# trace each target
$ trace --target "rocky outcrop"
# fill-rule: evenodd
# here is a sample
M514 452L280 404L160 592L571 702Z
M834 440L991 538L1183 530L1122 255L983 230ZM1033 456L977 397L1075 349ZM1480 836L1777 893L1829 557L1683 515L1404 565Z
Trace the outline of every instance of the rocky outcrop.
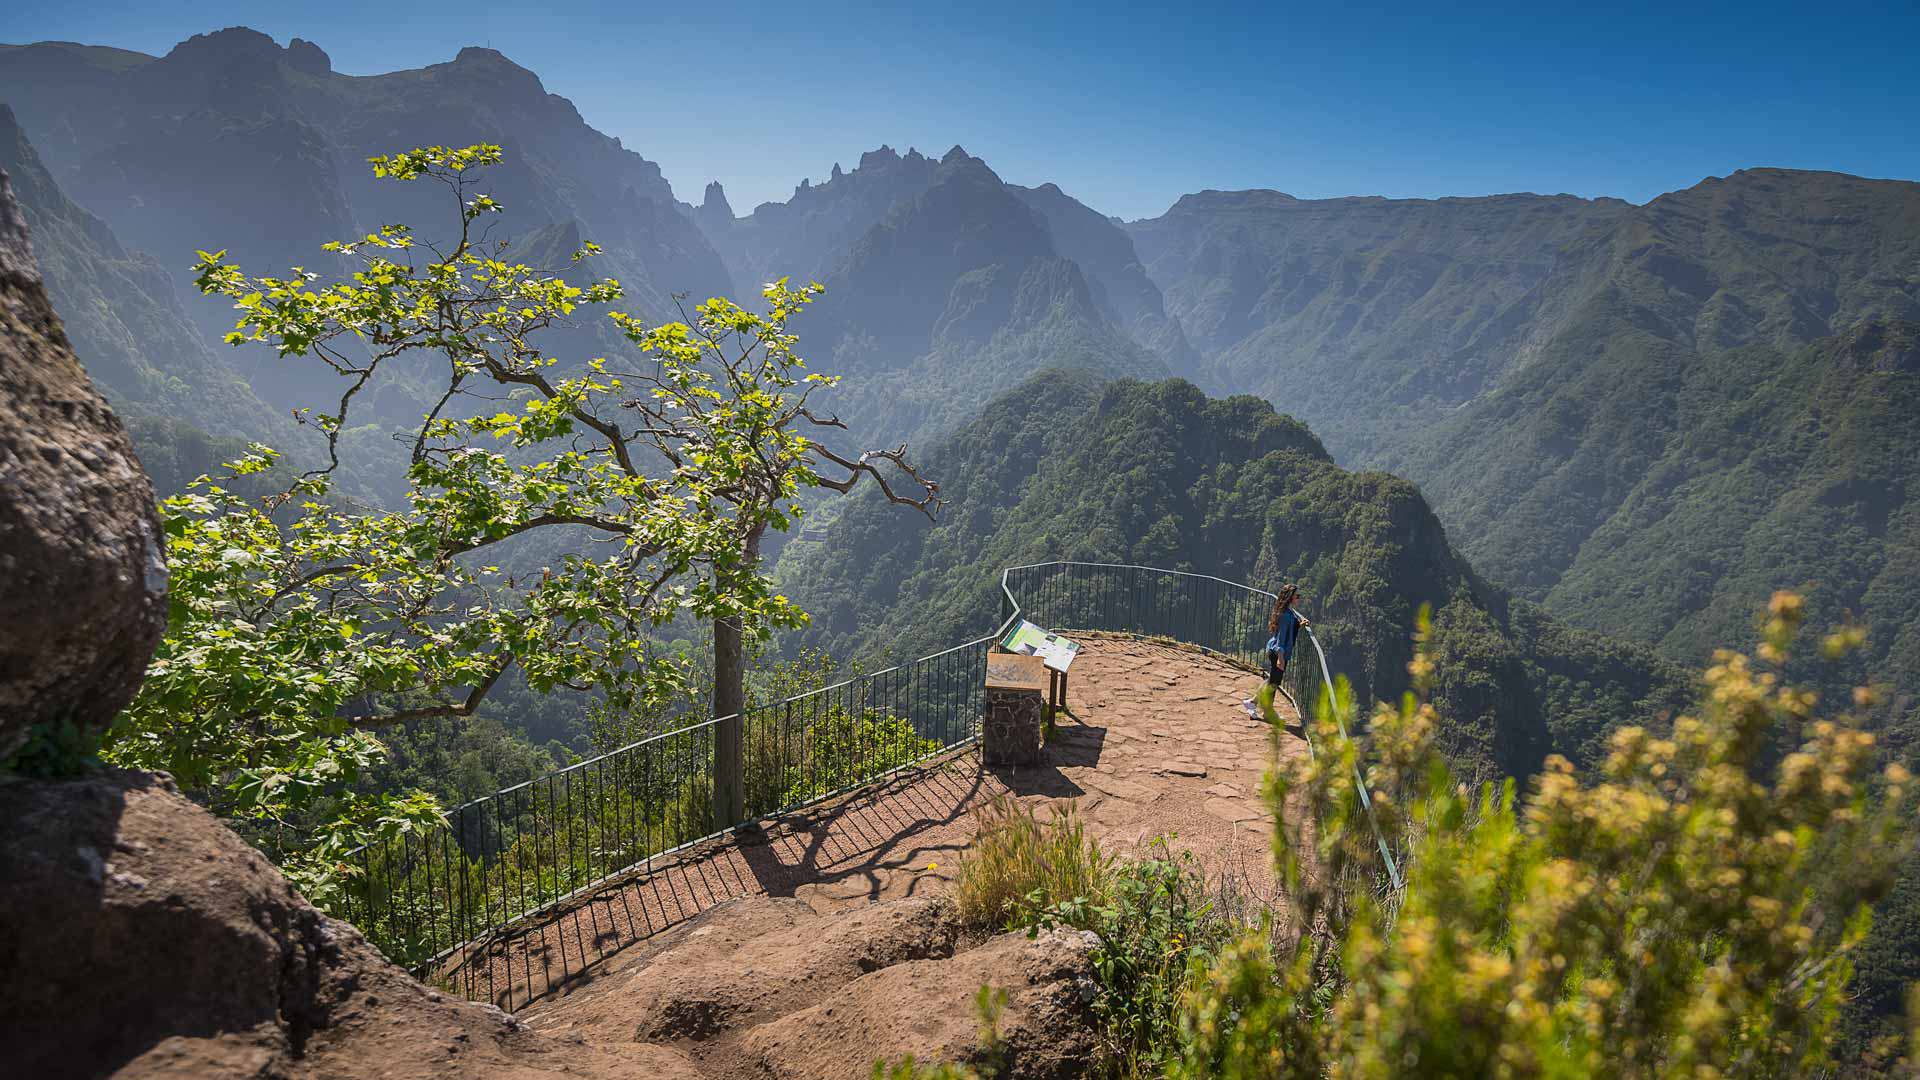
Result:
M761 898L745 902L743 914L760 907L805 911L784 932L762 933L739 940L751 920L730 920L727 930L692 938L673 952L670 962L647 965L629 984L630 1001L641 1007L634 1021L640 1037L652 1039L703 1038L758 1016L774 1016L811 1003L823 988L845 984L865 973L908 961L951 957L960 933L951 902L943 898L919 898L859 909L836 919L820 919L802 901Z
M903 963L870 973L825 996L821 1003L756 1028L746 1036L748 1052L764 1075L782 1080L859 1080L870 1075L875 1060L980 1063L990 1055L997 1057L1004 1080L1066 1080L1091 1075L1095 1044L1088 1011L1096 990L1090 977L1092 934L1051 931L1030 939L1023 934L1006 934L951 960ZM1000 1045L990 1049L984 1042L974 1000L983 985L1007 995L995 1022Z
M683 1053L666 1046L625 1046L617 1051L538 1035L498 1009L449 999L386 962L353 927L325 916L306 902L264 858L206 812L179 795L164 775L117 770L65 784L0 777L0 906L0 1040L10 1077L265 1078L481 1077L532 1080L556 1076L677 1080L699 1076Z
M564 995L538 1003L521 1014L535 1031L599 1045L665 1048L683 1054L700 1076L865 1080L878 1060L977 1062L997 1052L1008 1079L1057 1080L1088 1075L1093 1054L1091 935L1060 932L1039 935L1009 934L983 940L963 934L949 897L915 897L822 914L798 899L760 896L728 903L617 958ZM983 1038L976 997L983 985L1003 993L996 1050Z
M101 729L131 698L165 627L165 568L154 495L120 422L93 388L45 294L23 219L4 174L0 174L0 761L17 753L35 726L70 724L82 729Z

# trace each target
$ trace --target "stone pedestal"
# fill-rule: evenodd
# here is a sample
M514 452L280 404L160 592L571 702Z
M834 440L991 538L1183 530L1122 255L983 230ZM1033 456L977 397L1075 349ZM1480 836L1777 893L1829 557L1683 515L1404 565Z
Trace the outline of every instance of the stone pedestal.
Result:
M1049 681L1045 664L1039 657L1013 654L990 654L987 662L984 714L982 722L982 762L988 766L1041 764L1044 756L1044 729Z

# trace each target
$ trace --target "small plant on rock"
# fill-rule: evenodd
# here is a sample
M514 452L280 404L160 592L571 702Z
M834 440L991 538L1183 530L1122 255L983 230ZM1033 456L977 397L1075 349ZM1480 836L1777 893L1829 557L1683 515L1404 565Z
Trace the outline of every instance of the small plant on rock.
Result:
M1176 1041L1179 1000L1190 964L1212 958L1239 930L1215 911L1204 877L1191 853L1174 853L1162 837L1155 840L1146 859L1121 859L1111 864L1100 897L1078 896L1030 912L1030 932L1061 926L1094 932L1101 939L1091 954L1100 991L1092 1006L1101 1026L1104 1072L1117 1077L1160 1076L1163 1056Z

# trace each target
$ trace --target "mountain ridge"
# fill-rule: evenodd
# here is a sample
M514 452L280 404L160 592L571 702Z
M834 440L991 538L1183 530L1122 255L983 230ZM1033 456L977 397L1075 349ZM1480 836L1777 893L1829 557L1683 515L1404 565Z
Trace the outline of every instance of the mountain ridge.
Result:
M1211 399L1187 381L1102 381L1084 372L1043 372L990 403L978 419L927 448L922 463L949 501L939 523L905 528L887 519L875 496L803 532L783 549L778 569L783 590L816 616L798 642L848 656L890 652L894 662L969 640L998 619L998 568L1057 559L1150 565L1261 584L1299 580L1334 667L1352 678L1361 704L1404 690L1414 616L1423 601L1435 605L1435 650L1450 751L1467 767L1487 775L1530 775L1551 749L1591 765L1621 716L1651 719L1684 707L1689 681L1644 647L1622 646L1564 625L1487 583L1459 556L1414 484L1382 473L1355 473L1339 468L1312 431L1250 395Z
M417 145L490 141L508 146L507 160L487 177L490 193L509 208L514 229L573 223L605 249L604 268L622 279L632 305L658 318L671 313L674 293L720 295L729 290L725 268L699 231L681 214L659 166L588 125L570 101L547 91L537 75L492 49L466 46L451 61L376 75L348 76L334 72L319 47L298 39L284 48L256 30L233 28L191 38L148 62L102 68L96 55L28 45L0 54L0 100L12 103L55 174L80 204L107 220L132 247L158 253L183 289L190 288L193 250L225 246L235 260L262 269L318 260L318 246L400 220L425 230L446 218L442 198L417 186L376 182L364 158ZM219 333L229 316L207 304L193 312L204 332ZM144 212L150 202L166 208L164 215Z

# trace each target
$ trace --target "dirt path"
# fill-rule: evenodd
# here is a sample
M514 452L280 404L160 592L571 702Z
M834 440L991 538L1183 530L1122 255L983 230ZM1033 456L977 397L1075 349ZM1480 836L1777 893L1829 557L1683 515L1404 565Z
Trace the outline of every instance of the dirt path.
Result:
M1003 792L1033 805L1072 800L1109 851L1129 853L1161 836L1199 859L1209 875L1254 885L1272 881L1267 852L1273 826L1260 801L1259 784L1276 742L1268 724L1248 720L1239 703L1258 688L1258 676L1217 657L1187 648L1128 638L1089 634L1073 669L1068 705L1042 767L984 770L973 751L906 773L834 804L773 822L761 832L726 838L634 879L500 944L448 976L462 990L510 1009L560 1009L571 991L627 965L641 950L623 951L726 901L753 895L799 898L819 912L950 888L975 827L971 810ZM1306 754L1295 716L1283 701L1279 753Z

